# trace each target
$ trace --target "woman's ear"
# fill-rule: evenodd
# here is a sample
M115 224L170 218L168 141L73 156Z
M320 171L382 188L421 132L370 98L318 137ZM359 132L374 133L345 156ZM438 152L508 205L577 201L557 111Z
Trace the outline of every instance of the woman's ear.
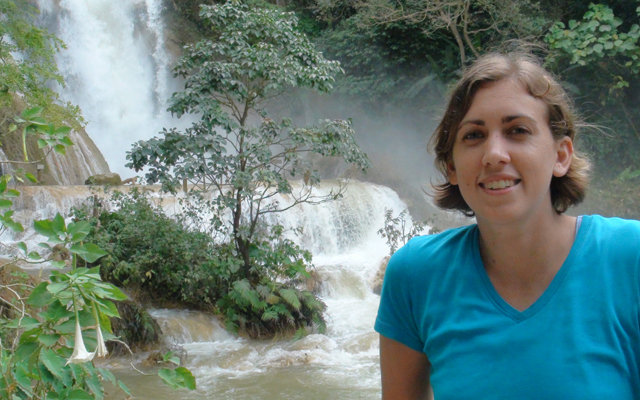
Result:
M553 170L553 175L556 177L561 177L567 174L570 167L574 152L573 143L572 139L566 136L556 142L556 161Z
M457 185L457 174L452 160L451 160L447 162L448 181L449 180L450 185Z

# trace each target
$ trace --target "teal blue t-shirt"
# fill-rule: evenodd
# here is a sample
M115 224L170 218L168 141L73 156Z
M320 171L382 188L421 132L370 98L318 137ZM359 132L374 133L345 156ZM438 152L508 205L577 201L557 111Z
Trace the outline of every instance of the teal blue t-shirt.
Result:
M504 301L495 290L486 273L479 252L479 232L476 225L446 231L440 234L414 238L391 258L385 276L375 328L379 333L427 355L432 366L431 383L436 400L516 399L520 400L561 399L640 399L640 222L596 216L584 216L571 251L563 265L543 295L527 310L520 312Z

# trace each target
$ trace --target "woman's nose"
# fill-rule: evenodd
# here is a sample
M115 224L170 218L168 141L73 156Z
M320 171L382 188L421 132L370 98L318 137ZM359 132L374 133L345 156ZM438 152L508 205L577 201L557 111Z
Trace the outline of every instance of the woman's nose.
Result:
M482 162L485 166L493 165L497 165L503 163L510 163L510 158L505 139L502 135L490 135L485 142L484 151Z

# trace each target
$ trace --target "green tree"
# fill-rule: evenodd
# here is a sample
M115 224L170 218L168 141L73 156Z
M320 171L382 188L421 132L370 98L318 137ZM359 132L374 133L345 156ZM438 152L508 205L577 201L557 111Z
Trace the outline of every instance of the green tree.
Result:
M544 39L552 50L547 59L548 65L560 72L570 89L580 96L582 112L592 115L591 121L611 129L616 134L606 135L586 135L585 141L597 164L601 175L619 174L626 166L640 167L637 160L640 156L640 114L634 106L640 99L640 80L638 76L640 69L640 28L639 24L640 10L640 2L636 2L636 15L626 15L624 19L617 17L611 8L602 4L590 4L589 9L580 20L570 19L566 25L562 22L556 22Z
M51 82L64 87L64 81L58 70L55 60L55 53L65 46L63 42L45 29L37 27L34 23L38 10L26 0L0 0L0 76L0 109L13 106L17 98L29 107L39 106L43 108L43 115L49 121L57 124L63 122L68 124L81 120L79 108L69 103L62 104L57 93L51 89ZM4 120L0 121L0 131L5 134L11 121L5 116Z
M260 254L257 235L266 215L285 211L299 203L318 203L338 198L344 190L343 186L326 195L315 195L312 189L319 183L319 175L305 156L311 152L326 156L339 156L363 170L369 167L369 160L354 142L351 120L322 120L318 126L294 128L288 119L277 122L267 117L266 104L291 87L306 87L322 92L331 91L335 74L341 71L338 63L326 60L303 34L296 29L297 19L293 14L271 9L250 9L245 5L230 1L223 5L203 6L199 15L213 27L215 38L203 40L187 48L185 56L176 64L175 75L186 78L184 91L173 94L170 110L180 116L187 113L200 115L200 120L183 132L173 129L164 131L162 137L136 143L128 156L135 171L148 167L147 182L161 182L166 190L176 190L185 179L201 190L215 189L217 196L213 206L221 226L224 213L230 213L231 234L238 256L242 259L246 278L254 284L260 277L251 256ZM302 177L304 184L294 189L288 179ZM290 202L282 204L273 198L278 194L288 196Z
M502 40L512 38L526 39L538 35L545 21L535 3L528 0L407 0L400 1L390 0L363 0L357 5L372 23L387 24L402 21L420 25L426 35L445 30L452 36L458 49L460 65L466 65L470 54L477 58L482 51Z

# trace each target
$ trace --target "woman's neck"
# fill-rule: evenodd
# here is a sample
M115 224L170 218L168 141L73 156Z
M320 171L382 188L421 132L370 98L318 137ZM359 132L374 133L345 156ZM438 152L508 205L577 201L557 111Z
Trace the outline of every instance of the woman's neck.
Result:
M553 212L542 217L511 224L497 225L479 220L481 254L487 274L496 289L506 301L516 308L526 308L536 300L546 289L564 262L570 251L574 239L576 218L557 214Z

